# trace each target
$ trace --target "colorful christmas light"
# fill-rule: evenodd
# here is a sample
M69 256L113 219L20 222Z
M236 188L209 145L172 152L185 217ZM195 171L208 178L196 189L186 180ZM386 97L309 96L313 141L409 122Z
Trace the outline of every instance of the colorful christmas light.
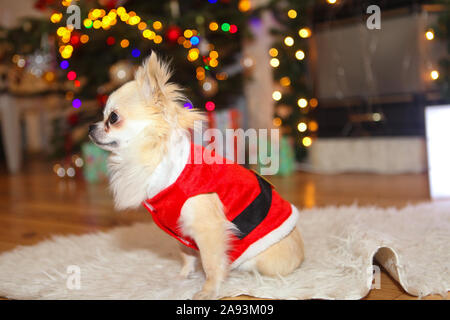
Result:
M75 108L80 108L82 104L80 99L74 99L72 102L72 106Z
M136 58L140 56L141 55L141 51L140 50L135 48L135 49L132 50L132 56Z
M200 41L200 38L198 36L195 36L191 37L190 41L192 45L198 45Z
M205 107L207 111L212 111L214 110L216 106L215 106L214 102L210 101L208 101L207 103L206 101Z
M67 79L71 81L75 80L77 76L76 72L73 71L69 71L67 75Z
M69 66L69 62L67 60L63 60L62 62L61 60L60 67L63 69L67 69Z
M294 19L297 17L297 11L293 9L289 10L287 14L289 18Z

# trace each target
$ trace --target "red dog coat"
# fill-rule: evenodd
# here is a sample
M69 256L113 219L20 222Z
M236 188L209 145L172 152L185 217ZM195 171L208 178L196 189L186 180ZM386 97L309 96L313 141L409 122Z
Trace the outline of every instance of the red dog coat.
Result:
M291 232L297 221L297 211L293 212L291 204L280 197L270 184L258 175L237 164L231 163L227 160L202 147L191 143L190 159L175 182L152 198L147 200L142 203L150 212L156 224L163 230L177 239L185 245L198 250L196 243L193 239L183 234L179 225L180 212L186 200L199 194L216 193L223 204L226 218L235 225L238 230L230 238L230 249L228 253L229 262L235 267L261 252ZM204 158L208 155L220 160L210 164L205 163ZM199 160L198 156L205 156Z

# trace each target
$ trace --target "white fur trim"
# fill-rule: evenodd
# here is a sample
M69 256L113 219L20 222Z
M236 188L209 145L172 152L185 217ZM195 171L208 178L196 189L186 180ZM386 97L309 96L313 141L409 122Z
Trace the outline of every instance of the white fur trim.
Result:
M191 147L190 140L187 133L183 131L176 130L171 136L167 148L167 153L147 181L146 188L147 194L147 198L151 198L175 182L184 169L189 159Z
M297 208L291 204L292 212L288 219L287 219L276 229L272 231L248 247L231 265L231 270L238 267L245 262L256 256L260 253L279 241L290 233L296 225L299 217L299 213Z
M116 208L120 209L133 208L137 207L145 200L153 197L161 191L175 182L185 167L188 161L190 153L190 140L187 132L180 130L175 130L167 142L167 153L155 169L151 173L143 164L136 162L136 154L112 154L109 159L110 185L113 191Z

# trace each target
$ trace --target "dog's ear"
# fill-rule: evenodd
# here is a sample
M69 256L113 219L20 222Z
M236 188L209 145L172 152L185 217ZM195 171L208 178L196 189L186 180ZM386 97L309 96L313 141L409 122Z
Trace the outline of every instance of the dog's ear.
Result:
M181 103L186 100L181 87L174 83L169 82L172 72L168 63L161 61L153 51L151 55L146 59L142 66L138 68L135 78L140 87L144 97L149 105L160 107L166 116L166 119L178 122L179 126L185 129L193 129L195 121L205 121L205 116L196 110L189 110L183 107Z
M168 101L175 101L184 99L181 88L174 83L169 83L172 73L170 69L169 63L163 61L152 51L150 56L144 61L143 65L138 68L135 75L135 79L138 83L147 102L153 104L164 104Z

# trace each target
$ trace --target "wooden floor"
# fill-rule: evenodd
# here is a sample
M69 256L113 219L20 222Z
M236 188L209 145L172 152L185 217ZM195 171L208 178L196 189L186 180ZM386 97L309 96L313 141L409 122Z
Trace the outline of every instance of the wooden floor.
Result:
M27 161L27 166L22 173L15 175L8 175L4 169L0 170L0 252L11 249L18 245L32 245L54 234L80 234L100 230L105 230L116 226L127 225L137 221L151 221L150 217L143 209L125 212L115 212L112 205L112 199L105 184L88 184L80 178L68 179L60 179L52 171L52 164L41 160ZM319 175L299 172L289 177L270 177L280 194L300 208L307 208L315 206L350 204L356 202L361 205L393 206L401 207L409 203L414 203L428 200L428 188L426 175L377 175L365 174ZM417 299L407 294L383 269L381 280L381 289L371 291L365 299ZM438 296L430 296L429 299L441 298Z

